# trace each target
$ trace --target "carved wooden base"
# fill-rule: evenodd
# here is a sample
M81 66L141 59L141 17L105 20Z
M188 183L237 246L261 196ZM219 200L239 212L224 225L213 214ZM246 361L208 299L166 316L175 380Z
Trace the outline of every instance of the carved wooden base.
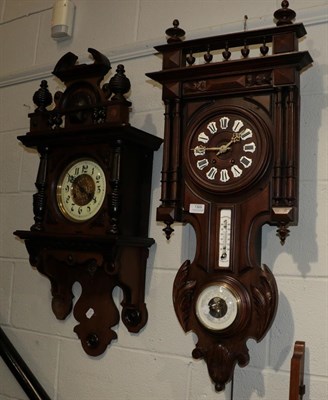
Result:
M148 247L153 243L153 239L128 238L111 240L104 238L103 244L99 246L99 237L95 243L90 242L90 238L77 237L74 241L59 235L46 237L37 232L16 231L16 235L25 240L26 247L30 255L30 263L37 268L39 272L47 277L51 281L52 303L52 309L57 319L63 320L69 315L73 307L73 298L72 287L75 282L79 282L82 288L82 292L73 309L74 316L78 323L74 329L79 338L86 353L92 356L97 356L103 353L112 340L117 338L117 334L112 328L119 323L119 312L113 300L112 293L114 287L118 286L123 290L122 311L122 321L130 332L136 333L146 324L148 317L146 306L144 302L144 290L146 266L148 255Z
M270 270L265 265L261 268L249 268L237 276L220 271L210 274L198 265L187 260L180 268L175 279L173 290L173 298L175 310L179 321L185 332L193 330L198 337L198 341L192 353L193 357L197 359L202 358L206 361L209 374L214 382L216 390L223 390L226 384L231 380L236 363L243 368L249 361L248 349L245 342L250 338L260 341L269 329L276 313L278 294L275 279ZM236 317L232 324L221 330L212 330L204 326L196 316L196 300L203 289L214 284L222 285L235 293L238 300L238 309Z

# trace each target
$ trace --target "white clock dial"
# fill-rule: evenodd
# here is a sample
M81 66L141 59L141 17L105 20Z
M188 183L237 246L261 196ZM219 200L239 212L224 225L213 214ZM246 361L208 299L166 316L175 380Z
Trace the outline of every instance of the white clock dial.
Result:
M98 163L90 159L80 159L70 164L63 172L57 184L57 202L60 210L65 217L75 222L83 222L88 220L97 214L101 207L104 201L106 192L106 180L104 172Z
M219 256L218 263L219 267L230 267L230 256L231 234L231 209L222 209L220 212L219 238Z
M214 331L220 331L225 329L232 325L236 318L237 317L240 301L239 297L235 293L226 283L215 283L205 288L198 297L196 303L196 315L200 322L207 328Z

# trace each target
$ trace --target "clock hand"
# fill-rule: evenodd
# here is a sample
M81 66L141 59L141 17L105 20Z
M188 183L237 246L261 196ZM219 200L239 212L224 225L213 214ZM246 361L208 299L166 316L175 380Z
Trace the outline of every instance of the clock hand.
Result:
M224 153L231 149L231 147L228 147L232 144L238 142L241 140L241 136L244 131L243 131L239 133L233 133L231 140L228 143L221 146L220 146L218 150L220 150L215 154L218 155L222 154Z
M218 147L206 147L202 145L199 145L194 148L191 149L191 151L195 151L195 150L200 152L213 151L218 151L217 155L224 153L230 149L230 147L229 147L232 142L227 143L229 144L225 144Z
M86 196L89 201L90 202L93 198L94 193L92 189L90 190L88 190L88 189L84 187L79 184L78 185L78 186L81 191L81 193L85 194Z
M76 185L79 191L82 195L85 195L89 203L93 198L94 192L90 187L83 185L80 181L79 177L77 177L76 179L75 177L73 184Z
M191 148L191 151L197 151L197 150L201 152L208 151L218 151L216 154L218 155L226 152L231 149L230 145L241 140L241 135L246 131L244 130L238 133L233 133L232 136L231 140L227 143L220 146L214 147L206 147L203 145L199 145L194 148Z
M202 151L214 151L221 150L223 146L224 146L226 145L222 145L218 147L206 147L202 145L199 145L194 148L189 149L192 151L196 150L197 152L197 150Z

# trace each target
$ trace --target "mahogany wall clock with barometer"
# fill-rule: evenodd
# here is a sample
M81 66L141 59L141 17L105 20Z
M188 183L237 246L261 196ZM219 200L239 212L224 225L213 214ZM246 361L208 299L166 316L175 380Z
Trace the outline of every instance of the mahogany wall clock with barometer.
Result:
M278 292L274 276L270 269L261 263L261 226L266 223L277 226L279 239L284 242L289 231L287 226L297 223L298 205L300 72L313 61L308 51L298 51L298 42L306 33L303 24L291 22L296 17L287 1L283 1L280 9L274 13L277 26L185 41L180 40L185 33L175 19L173 28L167 29L168 44L155 47L163 58L163 70L146 74L163 85L163 100L165 104L165 122L161 204L157 210L157 220L166 223L164 230L168 239L173 231L171 226L174 221L190 223L195 230L197 243L194 260L184 262L176 276L173 289L174 308L182 328L196 333L198 340L191 355L205 360L216 389L221 391L232 378L235 365L244 366L250 361L246 342L250 338L260 341L269 330L277 310Z

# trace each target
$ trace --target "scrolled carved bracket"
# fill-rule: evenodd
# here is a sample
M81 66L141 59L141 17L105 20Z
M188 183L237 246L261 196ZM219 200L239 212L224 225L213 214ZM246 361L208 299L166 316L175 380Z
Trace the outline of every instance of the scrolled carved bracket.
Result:
M248 349L244 342L243 342L238 344L240 346L232 348L227 342L226 345L218 344L213 344L204 355L204 358L207 364L209 374L211 378L215 383L215 391L221 391L225 389L225 385L231 378L231 372L234 368L237 361L240 366L246 366L249 361ZM226 367L222 368L223 364Z
M122 311L121 316L124 324L129 332L137 333L146 325L148 314L144 298L144 286L148 248L153 242L149 239L144 241L140 240L133 243L108 243L100 250L97 244L93 249L92 244L88 246L79 245L62 237L49 237L45 240L39 232L32 232L18 231L14 233L25 240L27 248L34 265L40 273L48 278L51 283L52 303L52 310L57 319L62 320L66 319L73 310L74 317L78 322L74 329L80 340L84 350L88 355L97 356L103 353L112 340L117 339L117 334L112 328L118 324L120 319L120 313L115 304L112 293L116 286L120 287L123 292ZM71 288L76 281L81 285L81 295L74 305L73 301L74 296ZM81 251L80 246L85 250Z
M276 313L278 297L277 289L274 277L270 270L265 265L261 268L245 268L246 272L240 274L238 278L226 276L219 272L210 276L201 268L187 260L180 268L175 279L173 289L173 299L175 311L181 326L187 332L192 330L198 336L198 341L191 355L196 359L204 359L207 365L209 374L215 385L216 391L221 391L232 378L233 372L236 364L243 367L249 363L249 354L246 342L250 338L260 341L269 329ZM202 289L220 282L228 287L237 287L236 296L241 299L241 305L234 323L226 329L214 331L205 328L197 317L196 306L197 298Z
M189 322L190 314L196 281L188 279L190 265L190 261L186 260L179 270L177 274L174 282L173 291L173 297L174 305L178 319L181 325L185 332L190 331Z
M79 279L82 289L81 295L74 308L74 317L80 323L73 329L80 339L84 350L88 354L94 356L100 355L104 352L111 341L117 338L117 333L111 328L119 323L119 313L112 297L112 292L114 288L118 283L117 278L106 274L103 269L98 269L91 279L85 274Z

